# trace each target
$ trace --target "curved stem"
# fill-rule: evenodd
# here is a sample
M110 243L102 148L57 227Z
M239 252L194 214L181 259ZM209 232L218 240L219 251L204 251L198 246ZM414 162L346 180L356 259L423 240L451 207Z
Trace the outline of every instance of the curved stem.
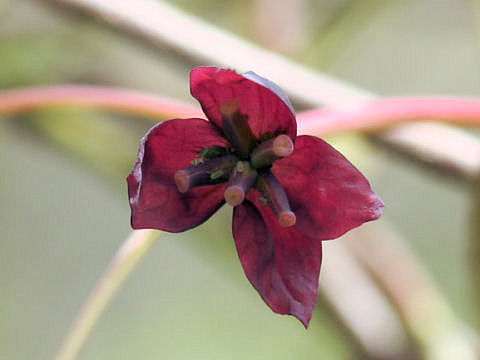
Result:
M367 99L343 109L330 107L302 112L297 115L298 123L298 132L302 134L310 134L325 135L341 131L352 131L356 130L371 132L409 121L432 119L464 125L480 125L480 99L453 97L404 97L400 98ZM133 114L146 117L155 121L159 119L174 118L205 117L205 115L196 107L186 103L166 97L138 91L110 87L70 84L72 85L41 86L21 88L4 91L0 93L0 115L5 115L13 113L54 106L91 106L117 112Z
M358 130L371 132L405 122L419 120L439 120L456 124L480 126L480 99L470 98L444 97L406 97L402 98L388 98L368 100L342 109L330 107L303 112L297 115L299 133L307 134L312 133L326 135L334 132Z
M340 106L374 96L370 92L359 89L303 66L292 62L281 56L210 24L180 10L166 1L154 0L137 0L133 2L127 2L123 0L49 0L66 7L79 9L83 12L100 18L106 23L113 24L118 27L162 48L166 46L171 47L186 57L200 64L214 64L244 71L252 70L269 79L274 79L281 88L291 95L294 100L300 100L303 105L318 106L322 104L335 104Z
M479 351L479 339L474 330L460 321L412 250L407 247L405 241L383 222L379 222L373 227L361 227L353 234L346 235L345 239L353 253L364 265L373 279L391 301L404 323L420 346L425 359L451 359L455 358L469 360L478 359Z
M89 334L117 291L150 248L161 233L153 230L136 230L127 238L114 257L106 271L93 290L74 322L54 360L72 360L76 358Z
M198 107L173 99L143 92L118 88L89 85L73 84L66 85L38 86L7 90L0 93L0 115L7 115L12 113L54 106L86 106L102 108L121 113L127 113L145 117L156 121L160 119L180 117L180 118L205 117Z

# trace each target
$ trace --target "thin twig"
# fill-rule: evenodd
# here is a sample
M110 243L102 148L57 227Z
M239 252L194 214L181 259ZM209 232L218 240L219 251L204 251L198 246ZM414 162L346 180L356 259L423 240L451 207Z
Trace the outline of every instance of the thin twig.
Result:
M344 239L354 253L368 269L374 279L389 297L416 340L425 351L424 355L426 359L451 359L474 360L478 359L480 348L479 338L472 329L468 327L458 320L426 271L420 265L413 253L399 236L382 222L378 222L376 226L362 227L353 233L347 234Z
M293 63L285 58L246 41L237 36L217 28L193 16L187 14L163 1L153 0L137 0L133 2L121 0L50 0L57 3L82 10L154 44L161 48L168 46L201 63L232 67L242 71L253 70L264 76L277 82L279 86L288 92L293 99L310 106L318 106L324 104L343 106L350 103L354 103L374 95L369 92L357 89L327 76Z
M161 233L154 230L136 230L128 237L118 251L104 274L97 284L82 308L63 342L61 347L55 358L57 360L72 360L76 358L84 343L96 323L118 290Z
M368 359L398 360L405 359L416 359L413 355L414 351L409 344L409 338L403 329L401 321L390 305L388 299L378 288L361 263L343 240L323 242L325 256L322 261L322 269L320 277L320 289L321 293L339 318L347 325L347 330L359 345Z
M183 118L204 116L198 107L166 97L156 95L138 91L109 87L96 86L92 85L68 84L67 85L45 86L39 86L5 90L0 93L0 115L6 115L17 112L53 106L81 106L98 107L122 113L127 113L145 117L154 120L179 117Z
M461 125L480 125L480 99L476 98L452 97L433 97L429 98L415 97L403 97L401 98L384 98L365 100L349 107L337 108L329 106L324 108L300 112L297 116L298 123L298 133L303 134L318 134L323 136L344 131L360 131L372 133L389 128L395 125L413 121L435 119ZM0 92L0 115L47 107L62 106L80 106L97 107L111 111L119 112L123 114L128 113L147 117L153 121L167 117L171 118L204 117L199 107L168 97L150 93L121 88L79 84L64 84L49 86L38 86L10 89Z
M297 119L299 123L299 133L319 133L323 135L345 131L377 132L406 122L431 119L461 125L480 126L480 99L476 98L452 97L415 97L382 98L367 100L352 106L346 106L342 108L326 107L321 109L306 111L298 114Z
M299 126L299 133L314 133L320 135L326 135L334 132L358 130L371 133L401 123L422 120L434 119L461 125L480 125L480 99L447 97L431 98L403 97L405 98L389 98L368 100L362 103L342 109L328 107L323 109L308 111L298 114ZM480 140L468 132L436 123L421 122L413 124L403 124L395 128L395 131L388 131L381 135L372 134L372 138L386 147L415 161L452 176L456 179L471 183L476 181L480 173Z
M474 135L456 128L447 128L437 123L420 122L415 124L403 125L398 126L394 132L387 132L382 136L372 138L378 143L382 144L388 149L393 150L396 155L400 154L415 163L420 163L423 167L432 169L444 175L451 177L457 184L462 182L471 185L476 186L480 172L480 140ZM431 148L437 148L435 152L430 151ZM412 142L416 151L412 151Z

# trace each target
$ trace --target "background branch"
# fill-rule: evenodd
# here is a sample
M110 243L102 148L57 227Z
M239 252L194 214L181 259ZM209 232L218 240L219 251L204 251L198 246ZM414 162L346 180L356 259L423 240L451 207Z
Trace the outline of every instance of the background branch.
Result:
M138 91L109 87L73 84L71 85L39 86L5 90L0 93L0 115L6 115L17 112L56 106L83 106L104 108L113 111L145 117L154 121L172 118L204 117L199 107L165 97Z
M153 230L135 230L125 241L122 246L118 250L109 266L95 287L77 316L60 349L55 358L57 360L72 360L76 358L88 336L116 293L150 248L161 233L161 232Z

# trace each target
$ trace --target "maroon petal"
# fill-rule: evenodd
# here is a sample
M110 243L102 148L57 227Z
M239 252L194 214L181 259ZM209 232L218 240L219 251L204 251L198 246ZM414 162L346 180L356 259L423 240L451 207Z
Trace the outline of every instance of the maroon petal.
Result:
M308 136L299 136L296 141L294 154L275 162L272 171L287 192L292 211L296 214L297 220L295 227L307 235L319 240L324 240L336 238L348 231L368 221L375 220L381 216L384 205L381 199L373 192L368 181L350 162L331 146L319 138Z
M178 191L174 181L174 171L188 167L202 148L215 145L227 146L226 140L220 136L217 129L208 122L202 119L174 119L156 125L147 133L141 141L137 161L132 171L127 178L130 204L132 212L131 222L134 229L151 228L172 232L184 231L200 224L210 217L224 202L224 195L225 185L212 185L196 187L184 194Z
M315 240L298 231L293 227L285 228L280 226L275 215L268 205L264 205L258 201L260 194L257 190L251 190L248 195L249 200L234 208L233 225L233 233L239 257L246 275L249 280L270 308L277 313L294 315L307 327L308 327L318 295L318 280L322 255L322 248L321 241Z
M238 101L241 113L248 115L249 124L254 134L258 138L267 133L279 134L284 133L288 135L294 140L296 136L296 122L293 109L287 97L277 85L251 72L241 75L232 70L213 67L202 67L192 70L190 76L190 83L191 93L200 103L209 120L222 128L222 117L220 111L220 105L227 100L234 98Z

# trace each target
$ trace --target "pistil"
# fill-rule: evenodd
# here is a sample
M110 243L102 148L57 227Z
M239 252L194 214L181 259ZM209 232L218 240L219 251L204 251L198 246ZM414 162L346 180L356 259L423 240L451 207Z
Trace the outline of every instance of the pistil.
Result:
M253 150L251 156L251 163L254 168L260 168L272 165L273 161L280 158L285 157L291 154L294 150L294 145L292 139L287 135L283 134L274 138L264 141Z
M240 112L238 101L235 99L231 99L221 103L220 110L222 115L223 129L225 135L232 145L241 160L247 160L251 151L255 145L256 139L248 123L248 116Z
M292 210L291 210L287 195L283 187L280 183L270 171L258 176L257 185L258 188L268 201L268 203L277 216L279 224L284 227L289 227L294 225L296 221L296 217Z
M224 194L226 202L232 206L240 205L243 201L247 192L254 184L256 180L257 176L257 171L251 167L249 163L245 161L239 161L229 180L229 184Z
M229 155L206 160L201 163L192 165L185 169L175 171L174 180L179 192L184 193L186 192L195 186L217 184L228 180L238 160L236 156L232 155Z

